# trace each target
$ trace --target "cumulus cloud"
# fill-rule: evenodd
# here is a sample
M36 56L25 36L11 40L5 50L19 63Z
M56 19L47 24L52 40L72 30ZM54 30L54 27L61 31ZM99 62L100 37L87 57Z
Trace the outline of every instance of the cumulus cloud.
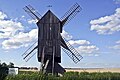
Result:
M116 43L114 46L108 47L116 50L120 50L120 40L119 40L114 43Z
M118 8L116 9L114 14L109 16L105 16L98 19L92 20L90 22L91 26L91 30L95 30L98 34L112 34L116 32L120 31L120 8Z
M89 55L89 53L92 54L96 53L100 49L97 46L93 45L88 41L87 40L73 40L72 36L70 35L65 30L64 33L67 33L64 36L65 39L68 38L68 41L80 54L86 54ZM93 55L96 56L97 55L98 56L97 54ZM63 35L62 35L63 36ZM70 36L71 36L71 37ZM70 37L70 38L69 37Z
M77 51L82 54L87 54L91 53L91 54L95 53L100 49L96 46L91 44L89 41L85 40L69 40L71 41L67 41L73 46L74 46Z
M120 40L119 40L115 42L118 44L120 44Z
M32 20L28 20L28 23L30 24L34 24L38 21L36 20L30 19Z
M0 39L3 39L4 37L4 41L2 42L2 46L4 49L19 48L24 46L28 46L30 42L35 41L35 40L37 37L38 30L36 29L32 29L31 31L24 33L24 27L21 22L20 22L15 19L16 20L10 19L9 20L7 19L6 21L7 15L2 12L0 12ZM24 16L21 17L24 18Z
M110 48L116 49L120 49L120 45L116 45Z
M23 16L22 14L21 18L25 18L24 14Z
M94 53L100 49L94 45L88 45L86 46L80 46L77 48L75 48L79 51L78 52L83 54L90 53Z
M30 31L31 32L25 33L21 32L13 37L9 38L11 39L6 40L5 39L2 43L3 48L5 49L18 48L25 46L24 47L28 46L30 42L35 41L37 39L37 35L38 31L37 29L34 29Z
M15 35L16 32L19 31L23 30L24 26L23 27L22 23L13 21L14 20L5 20L6 17L7 19L7 15L2 12L0 12L0 38L9 38Z
M86 40L69 40L69 43L74 46L86 45L90 44L90 42Z
M5 20L6 17L7 19L7 15L1 12L0 13L0 38L4 38L5 39L2 43L2 47L5 49L9 49L13 48L14 49L22 47L24 47L28 46L31 42L35 42L37 38L38 30L39 29L33 29L30 31L25 33L24 30L24 26L21 24L23 23L21 23L16 20L17 21L11 20ZM74 46L75 46L75 50L76 48L79 52L80 53L92 53L98 50L98 48L94 45L92 45L89 41L85 40L73 40L73 38L70 34L69 36L69 33L63 30L63 33L61 33L62 36L68 40L69 40L69 43ZM29 24L30 22L30 24L34 22L33 19L32 21L28 21ZM23 16L22 16L23 18L25 17Z
M0 20L2 20L8 17L7 16L7 15L0 11Z
M63 30L61 34L66 40L68 40L72 39L72 36L68 34L69 33Z
M4 20L0 20L0 30L1 34L0 32L0 38L8 38L15 35L16 32L20 30L23 30L23 25L19 22L15 22L11 20L6 20L8 21Z

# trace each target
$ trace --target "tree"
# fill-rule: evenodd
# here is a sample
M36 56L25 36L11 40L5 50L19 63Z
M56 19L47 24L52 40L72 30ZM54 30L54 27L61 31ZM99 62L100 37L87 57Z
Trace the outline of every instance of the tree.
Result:
M14 67L14 63L10 62L8 66L9 68L13 68Z
M6 62L2 63L2 67L8 67L6 63L4 63Z
M0 68L2 66L1 61L0 59Z
M0 67L2 67L1 63L0 62Z

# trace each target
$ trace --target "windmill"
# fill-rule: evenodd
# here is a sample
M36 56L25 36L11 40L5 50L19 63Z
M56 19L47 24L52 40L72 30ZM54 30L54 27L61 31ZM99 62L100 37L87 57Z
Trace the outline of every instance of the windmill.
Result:
M78 63L83 57L75 50L73 46L72 47L66 39L61 35L63 28L63 26L67 24L72 18L74 18L77 13L80 12L81 8L79 4L76 3L71 7L69 11L66 12L64 16L60 19L59 19L53 14L51 10L49 10L43 15L45 16L41 16L33 7L29 5L24 7L25 12L26 12L35 20L37 20L38 32L38 37L37 46L36 44L35 46L36 42L27 50L25 52L22 56L23 56L26 61L28 61L31 57L35 55L34 51L37 50L37 54L38 62L41 62L41 71L44 73L50 73L55 74L59 73L63 74L65 71L65 69L58 63L61 63L61 47L66 54L75 62L73 63Z

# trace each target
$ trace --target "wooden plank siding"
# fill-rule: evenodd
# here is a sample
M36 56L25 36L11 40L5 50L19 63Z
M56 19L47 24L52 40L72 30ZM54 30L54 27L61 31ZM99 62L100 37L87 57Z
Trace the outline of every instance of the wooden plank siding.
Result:
M61 28L60 24L60 20L49 10L38 22L39 23L37 23L39 32L38 35L38 61L41 62L41 58L43 50L43 47L45 47L44 56L45 54L45 59L52 57L54 51L55 53L55 62L61 62L61 49L60 45L61 47L60 40L60 28L61 30L60 26ZM55 47L55 50L53 51L54 48L52 47Z

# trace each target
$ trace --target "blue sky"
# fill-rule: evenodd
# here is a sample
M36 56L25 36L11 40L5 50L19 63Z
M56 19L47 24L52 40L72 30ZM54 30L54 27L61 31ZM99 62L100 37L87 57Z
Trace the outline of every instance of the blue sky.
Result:
M28 14L24 12L23 7L30 4L32 6L42 15L43 15L50 9L59 19L63 16L66 11L68 11L71 6L77 2L82 8L81 12L77 14L75 18L70 21L65 27L64 25L64 30L62 34L62 36L66 37L71 45L73 45L77 50L83 57L83 58L78 64L74 64L74 62L65 54L67 53L62 52L62 61L61 65L64 67L74 67L81 68L79 67L86 68L94 68L101 67L99 68L112 67L120 67L120 62L119 64L120 58L120 7L120 0L65 0L35 0L10 0L8 1L4 0L0 0L0 58L1 62L8 62L6 63L12 62L17 66L34 66L39 67L40 65L41 64L37 62L37 59L36 55L27 62L24 61L22 56L21 56L29 47L31 45L36 41L37 37L37 27L33 20L32 19ZM48 7L48 5L52 5L52 7Z

